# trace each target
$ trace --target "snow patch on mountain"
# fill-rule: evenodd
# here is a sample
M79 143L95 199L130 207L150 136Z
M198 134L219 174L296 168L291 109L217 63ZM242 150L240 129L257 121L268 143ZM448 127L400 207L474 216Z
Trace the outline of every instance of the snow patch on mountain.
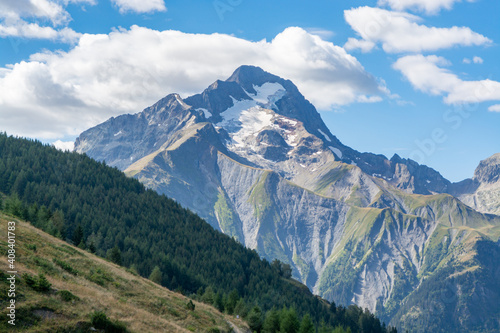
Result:
M297 139L297 135L289 135L285 137L285 140L288 145L293 147L297 146L296 139Z
M318 129L319 133L323 135L327 141L331 142L331 140L328 135L324 133L321 129Z
M241 127L241 123L239 120L241 113L245 110L249 110L257 105L254 100L242 100L240 101L235 99L234 97L230 96L232 100L233 105L221 113L222 121L216 124L216 126L221 127L225 129L230 133L238 131Z
M209 119L208 118L212 117L212 113L206 109L204 108L197 108L196 111L202 111L205 117L205 118Z
M260 86L253 85L254 90L257 92L255 95L247 93L250 97L254 99L258 104L264 107L269 108L276 107L275 103L279 100L285 95L286 91L282 85L278 83L271 83L267 82Z
M225 129L230 135L236 147L244 147L245 145L244 141L247 137L252 135L254 136L263 128L271 125L271 120L273 116L260 106L256 106L254 100L248 100L238 101L233 98L233 106L223 112L223 120L216 125Z
M244 147L245 145L244 141L247 137L251 136L255 136L264 128L270 126L273 115L268 112L264 109L258 106L249 109L241 112L239 119L241 123L241 128L238 132L234 133L232 137L235 142L237 147Z
M335 155L341 159L342 159L342 152L337 148L330 146L329 147L331 151L332 149L332 151Z
M244 147L246 138L252 135L255 136L264 128L270 126L273 115L265 109L271 109L279 99L283 97L286 91L280 83L265 83L261 86L252 86L257 94L246 93L252 100L237 100L231 95L233 105L221 113L222 120L215 125L223 128L229 133L236 147ZM206 110L202 109L206 116Z

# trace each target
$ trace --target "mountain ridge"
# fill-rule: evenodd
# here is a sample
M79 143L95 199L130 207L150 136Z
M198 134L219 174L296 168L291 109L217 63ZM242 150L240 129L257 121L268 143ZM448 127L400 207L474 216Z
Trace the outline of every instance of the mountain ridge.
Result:
M192 111L189 115L201 121L199 117L205 117L205 109L211 114L208 118L213 122L220 120L220 112L230 107L232 102L230 95L237 100L251 100L247 92L251 94L256 91L247 83L243 83L250 91L246 91L236 83L241 81L237 75L244 75L248 76L250 72L258 77L267 79L272 83L279 83L285 86L285 90L291 92L278 101L279 107L277 111L283 110L281 114L302 121L306 130L324 142L326 146L330 146L339 160L349 164L356 164L367 174L390 180L393 185L413 193L428 194L444 192L451 183L434 170L408 159L401 159L397 154L389 160L385 156L368 153L361 153L342 144L329 130L312 104L303 97L292 82L268 73L257 67L249 66L240 66L227 81L218 80L202 93L188 97L184 101L178 94L172 94L160 100L151 107L145 109L143 113L139 113L134 116L152 114L168 107L168 102L174 101L180 103L192 103ZM87 130L76 139L75 150L82 153L84 144L79 142L86 136ZM111 156L112 152L106 156L107 164L124 169L126 164L122 162L116 165ZM134 125L140 129L145 125L137 120ZM107 138L100 138L111 142L115 142L109 133ZM162 136L158 133L154 135L161 141ZM163 133L168 133L173 129L164 129ZM99 160L103 160L105 156L96 156ZM155 119L147 119L149 123ZM151 148L146 145L151 153ZM126 150L128 154L132 150ZM95 137L96 133L91 134Z
M465 203L477 210L486 213L490 213L500 215L500 153L497 153L484 160L481 161L475 171L473 177L454 184L451 189L450 193L456 196Z
M136 180L127 177L120 171L81 154L63 152L39 142L0 135L0 206L9 214L28 220L33 225L59 238L70 242L126 267L165 286L215 306L218 310L242 315L252 329L258 331L263 320L280 308L279 313L287 312L295 316L302 316L315 324L331 330L361 332L367 325L377 332L395 332L394 328L385 326L372 314L354 305L346 307L338 306L312 294L307 287L291 278L291 266L276 260L270 261L260 258L256 251L246 248L228 236L217 231L189 210L183 208L176 202L145 187ZM104 271L90 271L90 279L105 286L113 282ZM68 266L63 255L56 264L71 274L78 274L78 268ZM39 259L30 252L27 258L52 272L53 265ZM162 304L155 303L154 309L163 311ZM85 262L75 258L74 263L85 266Z
M477 213L447 193L453 185L435 170L395 155L389 160L380 154L360 153L343 145L328 129L315 109L300 93L292 83L254 67L242 66L227 81L217 81L202 93L179 101L187 106L180 111L184 118L179 119L176 109L171 110L167 123L151 123L150 128L181 128L160 143L161 148L149 147L155 158L138 158L133 166L119 159L108 149L109 143L97 140L89 146L100 147L100 153L90 157L109 156L106 162L128 164L127 168L120 168L156 191L166 194L197 213L214 227L226 233L270 260L277 258L291 265L295 276L317 293L331 299L340 299L343 304L353 302L392 319L402 302L408 299L428 274L437 274L436 267L457 267L460 256L450 256L468 242L476 242L474 235L497 242L500 216ZM76 146L77 151L84 152L86 140L93 142L93 134L104 131L107 125L102 124L81 134ZM355 263L353 272L346 273L345 259ZM149 143L152 139L146 130L143 134ZM394 322L399 327L405 327L406 322ZM436 239L447 245L444 251ZM381 268L385 272L383 276L375 274ZM131 140L125 144L138 144Z

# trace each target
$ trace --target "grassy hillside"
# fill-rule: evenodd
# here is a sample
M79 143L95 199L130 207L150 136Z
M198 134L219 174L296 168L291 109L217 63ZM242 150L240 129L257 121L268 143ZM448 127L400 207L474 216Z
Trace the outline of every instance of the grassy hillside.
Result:
M228 332L233 325L245 330L245 323L233 316L224 315L213 307L194 301L195 309L190 311L187 306L190 299L143 278L133 272L66 243L37 229L26 222L16 221L16 258L15 267L19 274L16 280L16 329L25 332L87 332L92 325L91 321L93 312L102 311L112 322L117 321L130 332L224 332ZM39 274L44 274L51 285L50 290L43 292L37 291L28 285L25 273L37 278ZM12 221L11 217L0 215L0 253L7 254L7 221ZM8 298L7 293L8 286L5 274L1 273L1 317L6 319ZM3 318L0 324L0 332L12 327ZM9 271L6 260L1 260L0 267L1 272Z

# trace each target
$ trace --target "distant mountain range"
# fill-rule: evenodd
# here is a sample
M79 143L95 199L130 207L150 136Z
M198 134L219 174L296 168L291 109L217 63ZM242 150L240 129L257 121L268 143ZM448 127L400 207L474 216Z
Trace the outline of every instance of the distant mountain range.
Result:
M227 81L216 81L200 94L183 99L172 93L140 113L113 118L79 135L74 150L117 167L147 186L174 199L206 220L215 228L231 236L269 260L276 258L293 266L293 275L318 295L342 304L355 303L372 311L400 329L414 331L497 331L500 327L500 305L491 300L500 299L499 239L500 230L500 202L500 154L495 155L480 163L473 178L452 184L433 169L397 155L388 160L385 156L359 152L342 144L329 130L312 104L303 97L293 83L252 66L241 66Z

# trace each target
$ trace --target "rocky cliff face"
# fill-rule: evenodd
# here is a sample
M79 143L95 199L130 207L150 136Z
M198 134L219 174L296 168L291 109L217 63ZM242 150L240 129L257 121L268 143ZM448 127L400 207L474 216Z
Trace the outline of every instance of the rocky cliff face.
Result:
M500 215L500 153L492 156L480 162L479 166L475 170L474 175L472 179L467 179L461 182L452 185L449 192L459 198L468 205L481 212L490 213Z
M150 187L173 198L205 219L214 227L233 237L270 260L277 259L292 265L294 276L304 282L317 294L344 304L355 303L368 308L401 327L411 322L408 318L423 318L429 310L401 312L402 305L421 290L424 281L448 268L447 274L470 274L462 265L473 265L473 246L479 241L492 242L497 240L500 233L500 217L476 212L451 195L435 193L451 192L456 188L436 171L396 155L389 160L383 156L358 152L342 144L327 128L316 110L299 92L293 83L251 66L242 66L227 81L217 81L200 94L183 99L173 93L141 113L113 118L81 134L76 143L76 150L118 167ZM466 188L473 188L477 182L497 183L490 175L499 172L490 160Z

